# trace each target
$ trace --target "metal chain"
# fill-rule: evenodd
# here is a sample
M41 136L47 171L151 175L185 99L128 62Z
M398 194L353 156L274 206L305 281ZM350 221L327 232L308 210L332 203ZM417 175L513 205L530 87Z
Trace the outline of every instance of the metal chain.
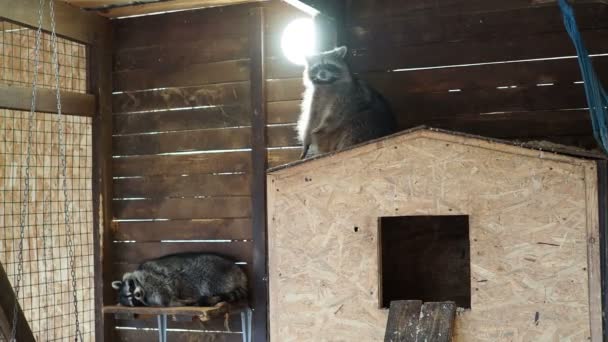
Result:
M51 220L52 213L48 206L49 206L49 201L48 194L44 196L43 203L42 235L43 251L43 260L45 283L45 287L46 307L48 308L52 306L49 303L50 294L49 287L49 269L48 260L49 260L47 243L48 237L49 223ZM50 341L49 338L49 333L51 329L47 325L46 334L46 342ZM53 308L55 303L53 301ZM51 258L52 256L52 250L51 252ZM47 323L48 321L48 315L47 317Z
M40 53L43 8L45 0L40 0L38 15L38 28L36 32L36 37L34 53L34 69L32 87L32 93L30 110L28 118L28 131L26 147L25 177L24 182L24 187L22 195L22 203L20 214L20 226L18 250L16 279L14 287L15 297L13 308L13 317L11 331L11 336L9 341L14 342L16 341L18 319L17 310L19 303L19 297L21 282L23 274L23 249L26 221L29 222L30 179L31 148L34 126L34 118L36 106L37 84Z
M54 70L57 106L58 136L58 143L61 167L61 173L64 201L64 221L66 228L66 232L69 260L71 272L71 278L73 301L75 321L75 341L84 341L80 329L76 275L73 234L71 223L71 208L72 204L68 196L67 177L67 163L64 130L64 122L62 113L59 70L57 42L54 8L53 1L49 1L50 7L51 31L52 53L52 62Z

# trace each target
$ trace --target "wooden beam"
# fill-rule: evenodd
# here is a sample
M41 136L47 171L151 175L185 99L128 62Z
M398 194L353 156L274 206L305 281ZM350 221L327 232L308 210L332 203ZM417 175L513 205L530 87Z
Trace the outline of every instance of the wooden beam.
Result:
M315 16L321 13L318 9L312 6L313 1L291 0L283 0L283 1L296 8L303 12L304 12L312 16Z
M605 159L597 162L598 172L598 196L599 218L600 230L599 234L600 240L600 252L601 256L600 265L602 277L601 289L602 293L602 314L603 340L608 342L608 321L607 317L608 313L608 278L606 275L608 271L608 195L608 163Z
M160 1L141 3L134 1L130 4L124 4L116 6L111 6L106 9L100 8L98 14L109 17L122 17L164 12L171 11L175 11L199 9L211 7L240 4L254 2L269 1L267 0L171 0L169 1Z
M4 336L8 342L11 335L12 325L14 314L15 295L9 279L1 263L0 264L0 293L3 295L0 295L0 336ZM35 342L35 338L23 313L18 302L17 304L17 321L16 340L20 342Z
M249 38L250 54L250 76L252 120L251 146L252 174L251 180L253 239L254 239L253 260L254 277L251 282L253 289L253 342L268 341L268 276L267 253L266 188L266 171L268 166L267 153L266 149L267 145L266 118L265 63L264 47L265 23L264 8L258 7L250 10Z
M95 300L95 341L115 341L113 319L111 315L104 317L102 310L103 304L109 304L114 297L114 291L110 285L112 270L112 263L110 257L110 250L112 246L111 226L113 217L112 210L112 117L112 28L108 19L104 19L105 23L98 31L88 51L90 91L96 98L93 121L92 141L93 155L92 173L93 187L93 221Z
M83 116L92 116L95 112L95 96L92 95L65 91L61 91L62 107L63 114ZM18 110L29 111L31 106L31 101L32 91L31 87L3 85L0 85L0 108L5 108ZM38 88L36 111L41 112L55 113L57 110L55 90L44 88Z
M585 179L587 214L587 249L588 265L587 265L589 289L588 290L589 300L590 338L590 342L598 342L603 341L602 314L602 293L601 289L602 285L601 262L600 241L601 237L600 230L599 190L600 180L598 177L597 165L585 166Z
M73 40L87 44L92 43L95 38L96 32L105 25L106 19L95 14L86 12L60 1L55 1L54 5L56 24L56 31L57 35ZM18 23L34 28L38 28L38 16L39 0L20 0L16 2L13 0L0 0L0 17ZM43 30L47 31L51 31L51 26L48 7L46 8L43 23Z
M204 322L217 317L221 317L225 314L234 314L239 313L245 309L244 305L238 303L234 304L230 304L226 302L221 302L211 307L184 306L182 307L130 307L117 305L107 306L103 307L103 314L114 314L124 316L129 316L134 319L137 318L141 318L154 317L161 314L176 316L184 316L192 318L195 317Z

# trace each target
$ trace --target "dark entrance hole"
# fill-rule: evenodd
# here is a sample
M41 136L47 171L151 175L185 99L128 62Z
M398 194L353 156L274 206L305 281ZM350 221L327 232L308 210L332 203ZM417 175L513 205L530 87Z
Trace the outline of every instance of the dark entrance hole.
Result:
M422 300L423 302L454 301L459 307L470 308L471 300L470 271L470 253L468 216L415 216L383 217L379 218L378 242L379 246L379 303L381 308L389 308L391 300Z

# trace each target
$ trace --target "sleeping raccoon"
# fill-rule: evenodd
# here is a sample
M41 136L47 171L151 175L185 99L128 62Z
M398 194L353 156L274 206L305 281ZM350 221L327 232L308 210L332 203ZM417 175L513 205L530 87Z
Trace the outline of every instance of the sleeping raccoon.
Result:
M301 113L297 127L299 139L303 145L301 158L305 158L309 152L324 153L340 150L353 145L394 133L397 128L396 121L386 100L366 83L353 75L344 60L347 51L347 47L343 46L336 49L307 57L304 78L305 90Z
M112 281L112 287L119 291L119 304L127 306L212 306L222 301L232 302L247 297L247 279L243 271L232 261L218 255L199 253L184 253L166 256L145 262L134 272L124 273L122 281Z

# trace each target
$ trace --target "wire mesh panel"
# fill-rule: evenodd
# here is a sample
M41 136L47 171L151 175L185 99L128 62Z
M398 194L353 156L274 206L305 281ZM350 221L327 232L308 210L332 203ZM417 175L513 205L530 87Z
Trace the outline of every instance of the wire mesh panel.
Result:
M26 317L38 341L65 341L74 339L75 324L67 243L67 231L64 221L64 199L59 171L60 161L57 140L58 125L54 114L36 113L30 172L31 178L31 193L30 212L25 230L23 257L23 279L21 283L20 302ZM81 327L87 341L92 339L94 327L93 298L93 226L91 184L91 117L65 116L68 195L72 202L71 213L74 244L75 268ZM3 227L0 251L0 259L14 284L19 237L21 200L24 186L28 112L0 109L0 166L2 170L0 188L0 223Z
M73 341L76 333L68 245L68 230L64 222L64 200L58 143L58 126L56 114L35 113L30 166L30 207L24 233L22 278L19 296L21 306L37 341ZM67 191L71 204L70 210L72 223L79 318L84 341L94 340L93 255L92 164L91 144L92 124L91 118L79 116L65 116L65 141L67 161ZM16 278L20 228L20 214L25 178L28 130L28 112L0 108L0 260L14 287ZM36 30L0 20L0 84L30 87L34 76L34 50L36 38ZM87 91L86 46L58 37L58 51L60 86L62 90L83 93ZM38 87L43 88L53 88L55 83L52 62L51 34L42 33L38 71Z
M75 333L67 242L66 227L64 223L63 195L59 174L60 161L57 143L57 124L55 115L39 113L35 117L36 124L33 139L30 174L32 178L30 212L26 228L23 254L24 268L20 299L21 305L33 331L39 341L65 340ZM67 188L72 204L71 209L78 297L83 332L92 339L93 323L93 246L92 223L91 168L91 118L70 116L65 118L66 122ZM3 142L0 146L0 163L2 170L0 220L3 230L0 258L10 277L16 274L16 254L18 249L21 200L24 183L27 133L27 112L7 110L0 110L0 132Z
M36 30L5 21L0 21L0 83L12 85L28 86L32 84L34 68L34 50L36 38ZM87 70L86 59L86 46L63 38L58 38L57 42L60 78L60 88L64 90L83 93L87 91L86 74ZM54 87L54 80L52 64L51 34L43 34L40 49L40 62L38 80L39 87Z

